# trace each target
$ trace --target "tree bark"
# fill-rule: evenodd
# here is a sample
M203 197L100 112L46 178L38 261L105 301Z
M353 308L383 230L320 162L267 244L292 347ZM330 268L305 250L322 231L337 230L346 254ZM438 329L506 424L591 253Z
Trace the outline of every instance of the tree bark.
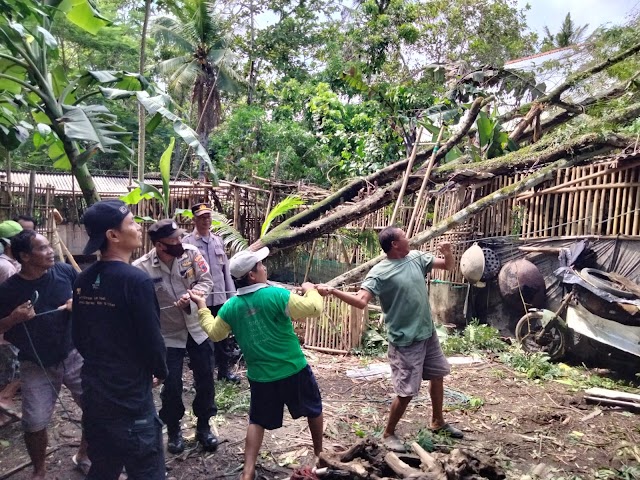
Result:
M142 104L138 104L138 119L139 123L138 132L138 181L144 181L145 160L146 140L146 116L145 109ZM143 76L146 59L146 44L148 24L150 15L151 0L145 0L145 10L142 28L141 39L141 47L139 59L139 73Z
M553 177L556 170L578 164L582 159L579 155L568 159L562 159L547 165L516 183L498 190L491 194L484 197L435 225L430 229L417 235L410 239L411 247L417 247L465 222L471 217L489 207L506 199L511 198L521 192L531 188ZM387 257L383 254L331 280L328 285L335 286L342 285L348 282L357 282L375 265Z
M255 246L267 246L272 249L280 249L289 248L312 240L322 235L327 234L391 203L396 199L402 184L402 177L385 188L378 189L363 199L347 207L336 210L324 217L297 228L284 229L281 224L256 242ZM629 139L617 135L587 134L567 144L548 148L541 151L514 152L505 156L471 164L467 170L472 176L479 172L496 174L516 168L526 168L535 165L542 165L559 160L569 155L583 159L592 157L594 152L605 153L610 150L628 145ZM430 179L440 183L445 182L456 170L446 166L436 170ZM415 192L421 187L422 177L417 173L409 178L406 189L406 194ZM311 209L318 208L316 203Z

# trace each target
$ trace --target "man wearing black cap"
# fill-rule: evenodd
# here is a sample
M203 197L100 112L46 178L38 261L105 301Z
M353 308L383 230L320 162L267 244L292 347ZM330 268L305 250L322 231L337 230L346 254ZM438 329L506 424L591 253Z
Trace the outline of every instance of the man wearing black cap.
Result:
M186 449L181 431L181 420L185 411L182 395L183 386L182 379L184 357L188 352L196 393L192 407L197 420L196 439L208 452L217 449L218 439L211 433L209 419L217 413L211 358L211 350L207 341L208 337L199 324L197 310L190 300L187 289L195 289L208 296L212 287L212 279L206 262L196 247L182 244L180 239L183 232L173 220L165 218L148 227L148 236L155 247L148 253L135 261L133 265L147 272L152 279L161 309L160 323L167 350L167 364L169 373L161 392L162 407L159 413L161 418L167 425L168 441L167 448L170 453L180 453Z
M74 286L73 305L73 341L85 359L82 372L83 402L85 406L83 420L85 434L90 442L89 457L92 463L87 480L116 480L125 466L130 480L165 480L165 467L162 440L162 424L155 410L152 393L152 385L165 379L167 374L165 345L160 331L159 310L152 281L147 274L129 265L132 253L142 245L141 229L124 203L116 199L95 203L85 213L83 219L89 238L83 253L88 254L100 250L102 258L80 274Z
M235 286L229 271L229 261L225 251L223 239L219 236L211 234L211 226L212 210L208 204L204 203L194 204L191 209L194 217L195 229L183 238L183 244L187 243L197 247L209 266L213 282L213 292L206 299L206 303L211 313L215 316L225 301L235 295ZM232 360L229 354L236 344L230 337L219 342L214 342L215 366L218 370L218 380L225 380L237 383L241 380L237 375L233 374L230 370Z

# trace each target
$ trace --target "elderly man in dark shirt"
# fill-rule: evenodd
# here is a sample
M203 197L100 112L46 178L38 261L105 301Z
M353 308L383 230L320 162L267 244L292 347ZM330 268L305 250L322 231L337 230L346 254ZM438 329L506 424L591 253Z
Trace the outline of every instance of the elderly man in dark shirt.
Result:
M79 405L81 393L80 374L83 359L73 347L71 335L71 306L72 286L77 274L69 265L54 262L54 252L46 238L31 230L24 230L11 238L12 253L21 265L21 271L11 277L0 286L0 333L5 332L4 338L19 349L20 370L22 386L22 423L27 450L34 465L33 479L43 479L47 476L45 463L47 443L47 429L62 385L66 385ZM76 464L84 465L87 461L86 445L82 442L78 453L73 457ZM25 304L32 310L31 314L24 310Z
M86 405L83 421L87 439L93 444L88 447L92 465L87 480L116 480L125 466L129 480L165 480L164 450L162 443L162 423L157 414L152 395L152 384L161 382L167 375L165 344L160 332L159 309L152 281L146 273L130 265L129 260L134 250L142 245L141 229L124 203L116 200L97 202L86 211L83 219L90 239L83 253L88 254L100 249L101 259L79 275L74 287L73 338L85 361L82 373L83 401Z

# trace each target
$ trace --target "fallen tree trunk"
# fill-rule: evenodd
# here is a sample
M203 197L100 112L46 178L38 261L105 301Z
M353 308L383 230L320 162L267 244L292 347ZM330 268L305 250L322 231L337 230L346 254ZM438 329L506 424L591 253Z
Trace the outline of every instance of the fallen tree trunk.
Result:
M581 156L576 156L569 159L562 159L543 167L515 184L502 188L484 197L435 225L430 229L417 235L410 239L411 247L417 247L465 222L471 217L489 207L506 199L511 198L521 192L531 188L553 177L557 170L581 163ZM337 286L358 281L375 265L387 257L383 254L331 280L327 285Z
M267 246L273 249L289 248L312 240L322 235L330 233L367 214L375 211L391 203L396 199L402 184L401 177L386 188L376 190L365 199L347 207L341 208L322 218L295 229L275 228L254 244L256 246ZM472 164L468 170L472 172L494 173L502 169L525 168L534 165L544 165L570 155L574 155L581 159L591 157L594 151L604 153L609 150L628 145L629 140L625 137L614 135L607 136L598 134L588 134L564 145L536 152L533 148L525 152L519 151L498 158ZM412 193L418 190L422 183L422 178L418 175L412 175L409 180L406 189L406 193ZM434 180L444 182L453 171L445 166L438 169L441 173Z
M294 228L307 224L319 218L325 213L344 203L356 198L362 191L368 192L371 188L378 188L391 182L404 173L410 160L409 157L386 167L366 177L357 179L316 204L288 219L275 227L272 232ZM447 140L438 150L434 158L435 163L439 162L466 134L473 124L479 112L489 99L477 98L470 108L467 119L458 132ZM414 165L419 166L431 157L433 148L429 148L417 156Z

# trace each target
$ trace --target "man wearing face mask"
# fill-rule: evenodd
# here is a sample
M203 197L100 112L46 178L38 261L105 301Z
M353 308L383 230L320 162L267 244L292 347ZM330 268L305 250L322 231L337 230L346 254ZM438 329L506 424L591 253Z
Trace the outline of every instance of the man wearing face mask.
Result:
M182 395L182 376L185 353L189 354L189 365L192 370L196 393L192 407L197 420L196 439L207 452L217 449L218 441L211 431L209 423L210 417L217 414L210 348L207 341L208 337L199 324L197 308L191 301L187 289L195 289L208 296L213 286L213 281L207 264L196 246L182 244L181 237L184 233L172 219L165 219L157 222L148 228L148 234L154 248L148 253L135 261L132 265L145 271L152 279L161 311L160 320L162 333L167 349L167 366L169 371L161 392L162 407L159 412L159 416L167 426L168 436L167 451L175 454L184 452L185 446L181 431L181 420L185 411Z

